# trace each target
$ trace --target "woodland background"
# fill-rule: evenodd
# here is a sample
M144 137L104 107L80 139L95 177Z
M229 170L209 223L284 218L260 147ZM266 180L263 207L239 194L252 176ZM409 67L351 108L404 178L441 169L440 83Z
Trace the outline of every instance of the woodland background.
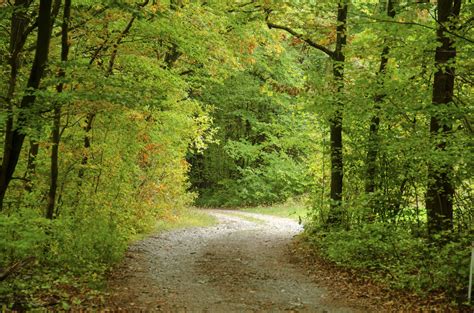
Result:
M100 290L106 271L120 260L130 241L153 230L157 222L174 223L190 205L221 207L270 205L295 199L308 205L305 237L323 257L340 265L366 272L389 285L421 293L436 292L458 303L466 300L471 244L473 239L472 172L473 165L472 118L474 3L458 0L418 1L386 0L321 1L222 0L118 1L110 0L0 0L0 123L1 135L0 204L0 302L7 307L27 307L60 304L65 308L78 299L68 296L82 289Z

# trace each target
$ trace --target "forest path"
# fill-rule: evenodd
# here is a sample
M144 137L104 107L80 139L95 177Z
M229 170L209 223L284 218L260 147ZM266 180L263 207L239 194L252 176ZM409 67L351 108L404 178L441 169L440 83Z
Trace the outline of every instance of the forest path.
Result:
M320 286L299 266L291 261L290 244L293 237L303 229L296 221L272 216L238 211L216 210L205 210L218 219L218 225L211 227L182 229L159 234L139 242L132 246L122 267L111 280L111 299L110 304L114 309L174 312L357 312L357 309L347 307L330 298L328 291Z

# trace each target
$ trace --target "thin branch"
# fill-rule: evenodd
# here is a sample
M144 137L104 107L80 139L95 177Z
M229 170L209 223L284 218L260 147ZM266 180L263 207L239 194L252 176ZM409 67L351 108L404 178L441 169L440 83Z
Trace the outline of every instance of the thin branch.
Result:
M308 45L321 51L328 55L330 58L334 59L335 55L334 51L331 50L326 47L315 42L301 34L286 26L278 25L271 22L267 20L266 22L268 27L271 29L273 29L271 28L283 30L285 31L308 44Z
M106 10L110 8L107 6L105 6L92 13L90 18L86 19L75 25L70 27L70 31L72 31L77 29L83 26L95 18L99 15L106 11ZM53 36L57 37L61 36L61 31L59 31Z
M378 18L371 16L365 15L360 17L368 19L375 21L374 22L390 23L404 25L416 26L432 30L436 30L436 27L434 27L427 25L415 22L404 22L400 21L392 20ZM443 25L441 26L446 29L445 30L445 31L454 36L467 41L467 42L474 43L474 40L471 39L460 35L453 32L448 29ZM432 16L435 21L439 24L439 23L434 16ZM360 24L362 23L357 23Z
M443 30L444 31L456 37L467 41L471 43L474 43L474 40L467 38L463 36L457 34L452 31L451 31L449 27L447 27L442 23L430 12L429 13L430 15L433 19Z
M465 127L469 132L470 134L474 134L474 131L470 122L467 116L465 115L462 116L462 121ZM468 107L468 103L467 105L462 99L457 96L454 95L453 98L457 101L453 101L453 102L457 108L459 108L458 102L463 105L463 106Z
M26 266L30 263L36 259L33 257L29 257L25 259L17 262L6 268L0 272L0 281L4 281L5 280L10 276L17 272Z
M179 73L178 75L183 76L191 74L193 74L195 71L191 69L187 70L184 71Z
M125 28L122 30L113 46L113 50L110 57L106 74L107 76L112 74L113 69L117 55L118 51L118 48L125 36L127 36L131 29L137 16L135 14L129 21ZM144 0L144 2L143 3L138 5L138 9L144 8L149 2L149 0Z

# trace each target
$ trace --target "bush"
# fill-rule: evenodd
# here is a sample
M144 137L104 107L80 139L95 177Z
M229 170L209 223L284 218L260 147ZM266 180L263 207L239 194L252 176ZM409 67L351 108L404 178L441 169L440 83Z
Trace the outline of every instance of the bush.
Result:
M203 190L199 200L198 204L206 206L249 206L262 205L285 202L290 197L301 195L308 191L311 184L310 178L304 165L284 156L268 155L263 164L256 168L247 167L240 170L240 178L236 179L224 179L219 182L219 187L212 190Z
M426 238L418 238L405 228L387 224L375 223L348 230L325 232L312 232L308 228L307 232L312 243L318 247L325 258L343 267L357 269L369 274L373 277L386 283L395 288L406 289L422 293L436 290L444 292L450 296L462 301L467 293L467 283L469 274L470 254L470 241L467 235L459 236L451 243L441 246L430 244Z

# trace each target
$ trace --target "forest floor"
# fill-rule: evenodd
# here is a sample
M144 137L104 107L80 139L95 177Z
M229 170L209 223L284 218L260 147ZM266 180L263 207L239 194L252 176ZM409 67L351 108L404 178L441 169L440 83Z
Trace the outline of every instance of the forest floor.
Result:
M168 231L147 238L131 246L123 263L112 275L109 281L109 296L106 302L106 308L113 311L196 312L391 312L455 311L438 303L422 302L416 297L384 288L349 272L338 269L322 260L294 238L303 228L293 219L233 210L206 210L206 212L217 219L217 225L206 227L195 227Z

